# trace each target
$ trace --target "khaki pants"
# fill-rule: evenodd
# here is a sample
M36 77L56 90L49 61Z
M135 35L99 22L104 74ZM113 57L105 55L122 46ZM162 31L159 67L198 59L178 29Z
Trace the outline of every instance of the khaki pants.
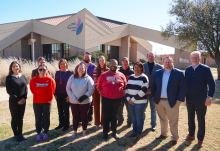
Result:
M178 128L179 112L179 105L177 102L173 108L170 107L168 100L160 100L159 104L155 104L158 115L160 119L161 129L161 133L163 136L167 136L168 130L168 121L169 119L170 130L172 135L171 138L173 140L178 140L179 136Z

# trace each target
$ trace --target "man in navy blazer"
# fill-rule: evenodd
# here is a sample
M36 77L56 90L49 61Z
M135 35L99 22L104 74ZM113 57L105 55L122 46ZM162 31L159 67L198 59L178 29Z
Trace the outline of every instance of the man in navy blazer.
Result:
M197 135L198 141L197 146L202 148L203 144L203 140L205 135L205 117L207 109L208 108L206 107L211 105L212 98L214 94L215 90L216 83L213 77L210 67L207 66L200 63L201 58L201 54L199 51L195 51L191 53L190 59L192 63L192 65L186 68L185 75L186 75L187 85L186 100L188 115L188 129L189 133L188 134L184 139L185 140L194 140L195 138L195 112L197 113L198 127L198 131Z
M167 137L168 129L168 122L169 122L171 134L172 134L171 140L171 145L176 145L177 141L179 137L178 127L179 111L179 106L181 102L184 102L184 99L186 91L186 81L183 72L175 68L173 68L173 59L170 57L165 57L163 61L164 69L157 70L154 75L152 80L151 87L151 93L153 100L154 100L157 112L160 119L161 127L161 135L156 139L163 139Z

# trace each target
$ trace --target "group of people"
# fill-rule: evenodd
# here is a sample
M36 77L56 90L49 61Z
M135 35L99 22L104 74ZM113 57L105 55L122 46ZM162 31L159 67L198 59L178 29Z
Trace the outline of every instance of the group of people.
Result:
M160 120L161 130L161 135L155 139L163 139L167 138L168 128L169 123L171 134L171 144L176 146L179 135L178 129L179 111L179 104L186 101L188 114L188 134L183 140L195 140L195 111L197 114L198 124L197 143L198 147L202 147L205 134L205 115L207 110L207 106L211 105L211 101L215 91L216 84L211 71L209 67L200 63L201 53L197 51L191 53L190 59L193 64L187 68L185 73L173 67L173 60L170 56L163 59L163 67L154 61L155 56L151 51L147 55L148 61L144 64L137 62L133 65L133 71L129 66L129 60L126 56L122 60L122 67L117 71L118 61L114 59L110 60L108 68L106 64L106 59L103 55L99 57L97 66L91 62L91 54L85 51L83 62L77 65L74 72L68 71L68 64L65 59L61 59L58 64L60 70L56 72L54 80L52 77L45 63L45 59L41 56L38 60L39 67L32 71L32 78L30 82L30 89L33 94L33 107L35 115L35 123L37 134L36 141L44 140L48 140L47 132L49 132L51 104L54 95L57 103L59 123L55 130L62 129L64 131L68 130L70 125L69 116L69 106L71 106L73 121L73 138L77 137L77 129L81 123L83 130L82 137L86 137L87 124L92 124L93 108L94 106L94 123L97 130L103 127L103 139L106 140L111 129L112 135L115 139L119 139L116 128L124 123L123 107L126 106L127 112L127 127L133 126L133 132L126 137L135 137L135 143L141 139L145 118L145 114L148 103L150 104L151 114L151 130L155 131L157 127L156 119L158 114ZM27 96L27 85L25 77L21 73L21 67L19 62L13 61L9 68L9 74L6 79L6 88L9 95L9 108L12 116L11 125L16 141L19 142L27 139L22 134L23 119Z

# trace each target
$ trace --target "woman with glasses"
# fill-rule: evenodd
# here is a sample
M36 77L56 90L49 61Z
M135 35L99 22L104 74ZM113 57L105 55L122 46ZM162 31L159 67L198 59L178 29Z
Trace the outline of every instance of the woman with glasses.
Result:
M61 59L58 64L58 66L60 70L56 72L55 77L56 87L55 96L57 103L58 112L59 120L59 124L55 129L57 130L63 128L62 131L64 131L68 130L70 122L69 121L69 108L70 104L69 102L69 98L66 91L66 85L69 78L73 73L74 72L69 71L68 68L68 64L66 60L67 59Z
M136 137L136 139L134 141L134 143L138 142L141 138L141 136L143 128L145 116L145 112L147 105L147 98L146 93L149 86L149 83L148 78L144 73L144 67L142 63L140 62L136 62L133 67L134 69L134 73L136 74L132 74L128 79L128 82L125 91L126 95L125 95L127 100L129 104L128 105L130 113L132 117L133 129L133 133L128 136L129 137Z
M51 103L53 99L53 94L55 93L56 85L54 79L46 75L47 70L47 66L44 64L43 64L38 67L39 76L35 76L35 77L31 79L30 84L30 89L33 94L33 105L35 116L35 120L36 124L35 124L37 132L37 136L36 141L44 140L48 140L48 138L47 134L49 130L50 123L50 119ZM44 123L44 132L42 136L41 134L41 123L42 115L43 113Z
M13 131L15 139L15 141L19 142L27 139L22 135L23 119L23 118L25 110L27 95L27 85L26 81L25 76L21 74L21 68L20 64L16 61L13 61L10 65L9 69L9 73L7 77L6 78L6 88L7 92L9 95L9 107L11 114L11 127Z
M86 136L86 131L88 123L88 115L90 107L92 100L92 95L94 91L94 82L92 78L87 74L87 70L85 65L82 63L80 63L77 67L75 71L75 74L70 77L67 83L67 85L66 90L70 100L71 110L72 110L73 122L73 128L74 132L72 136L72 138L75 138L77 135L77 131L79 123L80 117L82 122L83 132L82 137L85 138Z

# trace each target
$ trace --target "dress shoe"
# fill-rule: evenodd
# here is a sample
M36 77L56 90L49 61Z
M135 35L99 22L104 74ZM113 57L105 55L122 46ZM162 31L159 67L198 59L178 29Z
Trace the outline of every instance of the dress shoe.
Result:
M197 145L199 148L203 147L203 141L199 141L199 139Z
M69 129L69 127L65 127L61 130L64 131L65 131Z
M132 127L131 126L131 123L129 123L125 126L128 128Z
M118 122L117 127L121 126L123 124L123 120L122 122Z
M115 132L113 132L112 135L115 139L119 139L119 137L117 133Z
M27 139L21 134L19 134L19 138L22 140L20 141L23 141Z
M64 127L60 125L56 127L55 130L57 130L62 128Z
M127 136L128 138L132 137L136 137L137 135L137 134L133 132L133 133Z
M172 140L171 142L171 146L172 144L173 146L177 144L177 141L176 140Z
M195 140L195 136L191 136L188 135L184 138L182 139L188 141L191 140Z
M151 129L151 131L154 131L152 132L156 131L156 126L152 126Z
M103 134L103 139L106 140L108 139L108 134L106 133Z
M21 142L21 140L19 136L18 135L14 137L15 141L17 142Z
M161 134L158 138L157 136L156 139L164 139L168 137Z
M141 135L137 135L135 141L134 139L134 143L136 143L141 139Z

